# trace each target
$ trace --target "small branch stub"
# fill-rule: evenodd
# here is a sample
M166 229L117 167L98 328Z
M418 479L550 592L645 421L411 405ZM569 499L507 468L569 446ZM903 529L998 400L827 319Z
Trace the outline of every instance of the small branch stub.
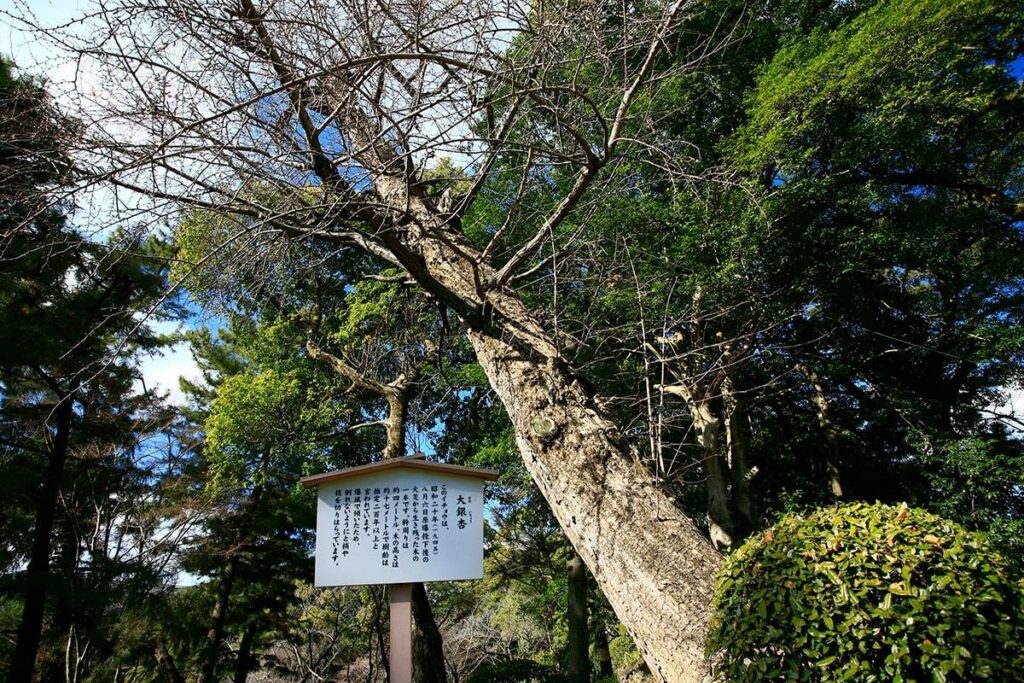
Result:
M549 439L554 436L558 429L556 424L550 418L543 416L536 416L531 423L531 429L535 435L543 439Z

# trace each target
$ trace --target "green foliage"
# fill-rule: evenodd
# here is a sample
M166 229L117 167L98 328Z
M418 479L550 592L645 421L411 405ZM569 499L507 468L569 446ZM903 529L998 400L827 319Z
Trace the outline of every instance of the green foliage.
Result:
M919 446L921 474L936 495L912 501L942 516L956 520L970 529L985 531L992 547L1005 558L1014 576L1024 577L1024 551L1021 533L1024 529L1024 502L1020 494L1020 486L1024 479L1024 441L1007 434L999 424L974 436L954 439L944 443L923 443ZM993 515L992 510L999 510L1003 514Z
M707 650L720 657L719 679L731 681L795 680L806 681L1015 681L1024 663L1019 645L1024 637L1024 587L1013 582L1002 560L981 537L923 510L885 505L854 504L820 510L806 518L791 516L751 539L726 560L718 578L711 631Z
M455 199L467 193L472 185L472 180L464 170L460 169L450 157L442 155L435 164L423 170L421 174L421 184L429 196L436 197L447 195Z
M211 405L211 413L206 423L206 449L212 477L210 484L215 488L226 486L247 488L251 486L264 487L270 465L296 473L303 471L304 462L313 459L321 447L324 435L329 433L337 417L337 410L330 402L317 400L315 387L303 386L303 375L297 370L283 372L274 368L268 368L255 372L245 372L225 379Z
M750 159L763 164L769 155L782 155L785 173L797 166L827 157L834 162L901 157L905 162L926 159L934 164L953 165L960 159L948 153L948 144L964 133L964 126L978 127L971 135L985 135L985 129L998 121L998 105L993 95L1012 93L1017 85L1005 68L1015 54L1020 18L1016 3L993 0L917 1L893 0L875 5L835 31L816 29L808 39L793 42L780 49L759 79L759 85L751 98L750 121L744 134ZM1002 160L989 157L985 160L1006 172L1015 163L1012 157ZM1012 156L1021 142L1012 137L1003 141ZM982 151L978 146L961 152L968 155ZM872 140L870 149L859 147L865 138Z
M615 671L622 671L627 669L641 660L641 654L637 649L633 641L629 636L624 627L620 626L618 635L609 641L609 651Z

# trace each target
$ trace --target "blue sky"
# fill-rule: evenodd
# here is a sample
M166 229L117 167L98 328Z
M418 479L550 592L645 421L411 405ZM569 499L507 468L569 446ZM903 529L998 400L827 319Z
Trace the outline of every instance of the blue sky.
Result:
M52 59L52 54L48 48L40 44L32 33L19 28L11 22L8 14L20 15L28 5L37 20L43 26L60 25L71 20L90 4L76 0L33 0L29 3L20 3L13 0L0 0L0 52L13 58L20 68L30 73L39 74L57 82L72 78L73 70L70 65L56 65ZM190 379L199 379L200 373L185 343L180 343L164 351L161 355L144 358L140 366L147 389L169 392L172 401L180 403L183 399L177 378L184 376ZM172 333L181 327L174 323L159 323L155 326L161 333Z
M31 33L13 24L8 15L23 15L27 6L39 23L45 26L59 25L69 21L79 14L88 4L77 0L32 0L26 3L13 0L0 0L0 51L11 57L22 67L31 70L33 66L43 62L47 56L45 49L40 49L38 42L34 40Z

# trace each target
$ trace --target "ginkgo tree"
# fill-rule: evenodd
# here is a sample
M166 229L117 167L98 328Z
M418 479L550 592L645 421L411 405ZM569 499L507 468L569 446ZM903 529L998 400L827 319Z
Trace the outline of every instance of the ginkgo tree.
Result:
M584 209L594 187L637 134L632 113L638 97L667 70L693 70L724 38L720 35L679 36L674 30L691 8L682 0L643 12L573 3L529 7L488 3L255 3L243 0L221 4L113 2L92 17L93 31L74 47L100 71L112 89L103 96L88 158L96 172L123 190L232 212L242 220L241 236L265 230L363 251L398 267L463 322L480 364L509 412L525 463L563 527L660 679L698 679L705 668L702 645L718 554L651 479L630 444L517 291L517 283L546 267L534 257L568 215ZM480 246L467 239L462 223L498 163L516 150L522 151L521 186L548 182L555 172L566 179L566 191L525 236L514 210L503 223L486 229L491 243ZM471 182L464 192L431 196L422 171L439 154L464 154ZM279 197L272 208L243 190L255 181L272 186Z
M765 30L742 8L677 0L651 3L547 2L526 4L479 1L303 2L109 0L90 13L87 30L52 34L61 47L86 63L104 87L81 95L81 115L89 129L77 156L94 181L110 184L127 209L141 201L152 216L177 218L182 206L230 215L230 226L190 267L201 273L215 254L250 245L239 257L272 263L284 244L314 261L329 253L370 260L374 274L389 266L458 321L491 387L507 411L523 463L658 679L669 681L699 680L707 673L703 642L718 554L651 471L610 404L578 368L572 342L562 334L555 294L564 292L565 258L588 239L605 199L684 187L739 187L717 219L733 211L756 244L753 262L733 269L765 276L751 291L830 289L800 257L839 247L860 255L914 197L957 196L971 210L994 209L1015 219L1017 177L1011 172L965 185L946 175L909 178L893 211L874 223L846 212L845 192L799 194L822 178L888 189L860 204L869 212L888 205L904 152L928 151L937 129L899 128L909 119L899 105L936 73L948 74L945 84L974 83L975 91L940 95L936 104L960 98L975 105L950 130L971 131L994 112L1012 111L1003 122L1016 135L1016 93L1005 78L1005 66L1019 51L1015 18L990 1L964 0L943 13L905 12L878 31L885 54L870 50L870 3L844 3L832 14L801 5ZM829 430L829 410L808 408L832 386L794 368L788 350L814 346L815 303L795 296L771 359L801 388L797 416ZM778 73L776 93L766 80L760 93L743 100L760 70L787 40L793 44L765 73ZM888 58L892 101L878 110L874 57ZM643 334L640 354L666 367L689 350L647 347L658 340ZM891 165L842 166L845 153L883 151ZM834 156L827 137L854 114L850 145ZM983 135L980 153L960 169L980 169L1003 149ZM735 43L765 50L746 62L715 61ZM879 260L844 265L828 259L825 275L878 270ZM841 373L843 359L829 367L851 397L870 379ZM915 131L917 145L887 145L887 130ZM721 476L728 503L740 508L739 485ZM667 111L652 107L665 92L678 94L678 106ZM702 405L679 391L692 424ZM809 227L805 244L775 229ZM684 245L690 251L710 248L713 232ZM971 79L998 63L1002 80ZM915 47L909 69L899 67L903 44ZM772 257L809 278L787 279ZM984 50L950 40L962 29ZM678 383L690 382L686 365L675 363ZM898 280L906 264L895 263L889 273ZM446 156L451 178L437 177ZM722 413L705 421L709 427L728 418ZM864 58L844 66L845 53ZM721 164L696 164L705 154ZM744 76L723 80L730 67ZM861 335L846 350L873 336Z

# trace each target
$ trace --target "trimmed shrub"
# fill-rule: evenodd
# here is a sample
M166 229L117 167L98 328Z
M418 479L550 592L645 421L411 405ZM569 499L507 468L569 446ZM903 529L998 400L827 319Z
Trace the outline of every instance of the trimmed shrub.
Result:
M725 562L718 579L707 652L716 659L717 679L734 682L771 680L881 682L1024 681L1024 587L1011 579L1001 558L988 547L982 537L922 510L876 504L854 504L820 510L807 517L789 516L765 532L751 538Z

